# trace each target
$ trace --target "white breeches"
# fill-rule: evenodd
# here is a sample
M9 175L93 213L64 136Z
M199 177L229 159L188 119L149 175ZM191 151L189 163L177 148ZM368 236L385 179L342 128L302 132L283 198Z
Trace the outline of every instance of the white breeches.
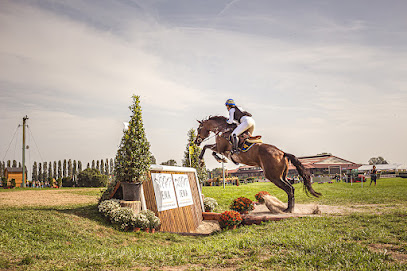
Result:
M237 139L238 139L239 134L240 135L247 130L248 131L249 131L252 136L255 126L255 122L253 118L248 116L243 116L241 119L241 124L238 125L232 133L232 135L236 135Z

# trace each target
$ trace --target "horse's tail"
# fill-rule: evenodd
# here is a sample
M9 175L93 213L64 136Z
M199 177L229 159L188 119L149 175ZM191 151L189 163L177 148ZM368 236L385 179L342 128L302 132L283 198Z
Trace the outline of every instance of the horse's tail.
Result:
M313 196L318 197L322 195L322 194L317 192L312 188L310 174L309 172L298 159L297 157L293 155L288 153L284 153L284 157L287 157L290 162L295 166L299 174L303 179L304 186L304 190L308 196L310 192Z

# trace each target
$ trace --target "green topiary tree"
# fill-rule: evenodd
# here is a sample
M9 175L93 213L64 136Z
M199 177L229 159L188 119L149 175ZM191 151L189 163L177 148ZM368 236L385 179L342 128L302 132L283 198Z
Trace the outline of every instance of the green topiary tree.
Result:
M201 183L205 182L207 179L207 171L206 166L204 162L201 164L199 160L199 155L201 152L201 148L197 146L194 142L196 138L195 130L191 128L188 132L188 141L185 152L184 153L183 166L186 167L192 167L196 169L197 171L198 178Z
M115 175L117 181L124 182L130 182L141 183L145 180L147 171L149 170L151 162L150 144L147 140L142 119L142 113L140 105L140 97L136 95L132 95L133 103L129 108L132 113L129 123L128 129L124 131L120 146L117 152L115 167Z
M130 118L128 129L125 130L114 162L110 158L110 166L111 174L114 174L114 180L110 182L106 190L103 192L99 202L109 199L110 195L113 191L118 182L124 183L128 182L137 183L141 183L146 179L148 170L150 169L152 155L149 150L150 145L146 137L145 131L143 126L142 115L139 96L132 95L133 103L129 108L131 110L132 114Z

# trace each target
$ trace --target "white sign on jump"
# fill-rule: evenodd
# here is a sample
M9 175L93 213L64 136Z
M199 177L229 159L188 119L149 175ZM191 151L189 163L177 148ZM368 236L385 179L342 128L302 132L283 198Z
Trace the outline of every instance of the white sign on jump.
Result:
M193 201L188 175L184 174L173 174L174 187L175 187L176 194L179 207L185 207L183 206L193 205Z
M177 208L177 200L175 194L174 186L171 174L163 173L151 173L152 181L154 189L158 211L163 211L171 209Z

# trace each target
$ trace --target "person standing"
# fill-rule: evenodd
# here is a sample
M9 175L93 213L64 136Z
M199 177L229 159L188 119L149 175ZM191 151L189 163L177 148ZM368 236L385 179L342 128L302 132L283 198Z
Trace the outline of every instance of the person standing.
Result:
M375 187L376 186L377 172L376 167L377 166L373 165L373 168L370 175L371 177L371 179L370 186L374 180Z

